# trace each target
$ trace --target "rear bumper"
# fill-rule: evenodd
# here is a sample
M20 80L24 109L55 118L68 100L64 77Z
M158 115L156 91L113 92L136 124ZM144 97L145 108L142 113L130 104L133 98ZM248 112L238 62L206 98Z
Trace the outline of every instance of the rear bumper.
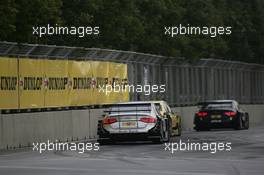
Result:
M98 125L98 129L97 133L99 137L99 139L103 139L101 140L108 139L122 141L136 141L147 140L151 140L157 138L159 138L160 134L160 129L159 122L151 129L149 131L142 133L111 133L105 129L104 128L101 122L99 121Z
M216 128L232 128L236 127L237 122L237 118L232 118L232 120L229 118L222 119L221 122L212 122L211 119L202 119L202 121L199 117L195 117L194 122L194 129L206 129L204 128L208 129L213 128L211 129Z

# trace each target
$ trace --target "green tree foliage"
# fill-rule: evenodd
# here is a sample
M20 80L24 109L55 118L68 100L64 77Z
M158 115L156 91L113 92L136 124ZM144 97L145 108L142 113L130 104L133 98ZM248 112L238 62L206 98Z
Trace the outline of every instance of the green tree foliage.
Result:
M0 36L1 40L7 40L11 38L13 33L16 31L16 18L17 12L16 5L14 0L4 0L0 1Z
M187 0L110 0L2 0L0 3L0 40L42 44L49 44L117 49L157 54L168 56L184 57L190 60L195 60L201 58L216 58L260 63L264 64L264 1L260 0L253 0L249 1L243 0L197 0L193 1ZM100 34L97 36L86 36L80 39L78 36L64 35L48 36L40 37L32 35L32 26L44 26L48 24L52 25L71 26L100 26ZM232 34L227 36L223 35L213 38L202 35L183 35L172 38L164 35L164 26L177 26L180 24L194 26L232 26Z

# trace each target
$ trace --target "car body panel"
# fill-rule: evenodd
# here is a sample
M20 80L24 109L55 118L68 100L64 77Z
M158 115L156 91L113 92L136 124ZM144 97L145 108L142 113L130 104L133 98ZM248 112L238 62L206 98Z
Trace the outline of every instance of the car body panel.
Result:
M180 117L171 111L171 110L165 101L136 101L134 102L130 102L114 104L107 110L105 111L103 120L99 120L98 127L98 132L99 138L108 138L113 139L122 138L128 140L131 138L139 139L142 138L146 139L158 138L164 133L168 132L170 136L180 134L179 128L180 124ZM110 124L105 124L104 121L105 118L110 119L114 118L115 122ZM141 118L151 118L157 122L151 122L147 123Z
M152 101L153 103L161 105L160 106L160 113L162 117L166 118L170 118L171 122L171 134L172 136L181 135L181 119L180 115L179 115L172 111L168 104L164 101Z
M147 133L148 131L149 130L155 126L155 124L153 123L145 123L140 121L140 118L147 117L151 116L147 114L127 113L129 114L124 114L120 115L114 114L108 116L111 117L116 117L118 122L114 123L113 124L104 126L107 131L111 133L133 133L138 132L143 133Z
M240 109L238 102L234 100L209 100L211 101L207 101L199 103L197 104L201 106L198 112L195 114L194 119L194 129L198 130L202 130L206 129L206 130L214 128L232 128L237 129L244 128L248 128L249 122L248 113L247 113Z
M123 103L121 104L117 104L112 106L107 112L106 117L110 118L114 118L117 119L117 122L108 125L104 125L105 130L107 130L110 134L119 133L135 133L137 132L142 133L146 133L152 128L155 126L155 123L147 123L140 121L141 118L145 118L146 117L156 119L159 117L154 105L155 104L149 103L135 103L131 104L127 103Z

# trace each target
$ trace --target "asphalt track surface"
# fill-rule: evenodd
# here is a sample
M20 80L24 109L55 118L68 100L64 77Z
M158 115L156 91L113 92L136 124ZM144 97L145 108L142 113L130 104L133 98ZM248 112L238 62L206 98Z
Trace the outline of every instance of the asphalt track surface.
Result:
M63 175L67 174L104 175L160 175L226 175L264 175L264 127L257 127L246 130L220 130L201 132L189 131L183 133L182 137L173 138L172 142L178 143L180 138L184 143L189 141L194 142L232 142L232 150L217 152L213 154L208 151L176 151L172 154L169 150L165 151L165 144L154 144L146 142L128 143L118 143L115 145L110 145L100 146L100 150L91 152L89 151L82 154L72 151L46 152L41 154L31 150L26 150L3 152L0 155L0 175L29 175L48 174Z

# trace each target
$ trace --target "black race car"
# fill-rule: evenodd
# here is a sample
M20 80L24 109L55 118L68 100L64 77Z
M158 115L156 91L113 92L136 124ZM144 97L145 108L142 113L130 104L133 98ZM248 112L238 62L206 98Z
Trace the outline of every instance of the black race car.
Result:
M209 100L211 101L207 101L198 103L199 109L199 111L195 114L194 121L194 129L197 131L205 130L209 130L213 128L233 128L237 130L242 129L248 129L249 127L249 113L245 112L239 108L239 103L234 100Z

